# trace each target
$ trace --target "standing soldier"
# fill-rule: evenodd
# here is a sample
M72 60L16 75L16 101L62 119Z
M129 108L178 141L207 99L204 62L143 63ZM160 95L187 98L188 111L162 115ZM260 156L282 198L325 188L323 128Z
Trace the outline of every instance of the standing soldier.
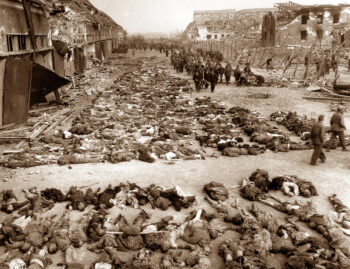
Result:
M238 64L237 66L234 73L235 81L239 82L238 81L240 80L241 74L242 73Z
M230 63L228 61L225 67L225 72L224 70L225 75L226 85L228 85L229 84L232 73L232 67Z
M195 72L194 70L193 78L195 85L196 90L199 91L200 91L201 86L202 76L199 69L196 68Z
M334 143L336 138L338 137L343 151L347 151L346 144L345 146L344 132L346 129L343 116L344 109L342 106L338 106L336 114L335 112L332 117L330 122L331 126L331 131L332 135L331 138L328 143L327 148L327 152L328 152L330 147L332 147Z
M222 81L224 73L224 69L221 64L221 63L218 62L216 70L220 78L220 83L224 82L223 81L223 79Z
M320 159L323 164L327 158L322 150L323 144L324 139L325 129L323 125L324 116L320 115L318 118L318 122L317 122L312 126L311 135L311 139L314 146L314 150L312 156L310 165L317 165L317 160Z
M214 92L216 84L217 84L219 75L218 72L215 68L212 68L210 71L209 80L211 88L211 92Z

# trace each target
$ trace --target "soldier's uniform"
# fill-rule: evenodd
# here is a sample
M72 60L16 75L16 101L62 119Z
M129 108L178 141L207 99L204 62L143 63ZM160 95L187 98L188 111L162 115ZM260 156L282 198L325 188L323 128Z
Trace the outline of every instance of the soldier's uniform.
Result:
M316 165L318 159L321 159L321 162L325 162L326 158L326 157L323 151L322 152L324 138L325 130L325 129L322 122L323 121L323 117L322 115L322 120L320 120L321 116L320 115L319 120L319 121L314 124L311 131L311 138L312 142L314 145L314 151L312 155L311 161L310 165Z

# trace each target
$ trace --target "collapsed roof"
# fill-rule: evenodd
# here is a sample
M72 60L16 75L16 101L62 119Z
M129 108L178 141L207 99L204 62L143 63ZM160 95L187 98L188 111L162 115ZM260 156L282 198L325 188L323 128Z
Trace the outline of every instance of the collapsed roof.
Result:
M110 16L94 7L89 0L45 0L51 4L50 13L51 14L53 39L59 39L69 44L81 45L82 41L77 38L83 34L84 22L92 24L97 28L101 27L106 27L123 32L125 32L121 26L113 20ZM41 0L34 0L39 1Z
M290 1L286 3L277 3L273 6L279 10L276 12L277 16L277 22L278 20L280 26L286 25L296 18L297 16L311 12L322 12L326 11L335 12L339 12L344 8L350 7L350 5L349 4L345 4L331 5L330 4L324 5L303 5Z

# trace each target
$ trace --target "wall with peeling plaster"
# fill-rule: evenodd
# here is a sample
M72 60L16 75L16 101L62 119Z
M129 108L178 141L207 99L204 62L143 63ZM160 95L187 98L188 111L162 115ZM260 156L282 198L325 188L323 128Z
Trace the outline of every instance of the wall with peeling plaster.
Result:
M278 29L276 36L277 42L278 45L297 46L303 45L304 46L330 47L333 45L341 45L341 34L344 34L345 40L345 46L350 47L350 8L344 8L340 13L340 18L339 23L333 23L334 13L325 10L323 13L323 21L321 25L317 21L317 16L321 12L309 12L309 18L306 24L302 24L302 15L297 16L292 22ZM301 40L301 31L307 31L307 36L306 40Z

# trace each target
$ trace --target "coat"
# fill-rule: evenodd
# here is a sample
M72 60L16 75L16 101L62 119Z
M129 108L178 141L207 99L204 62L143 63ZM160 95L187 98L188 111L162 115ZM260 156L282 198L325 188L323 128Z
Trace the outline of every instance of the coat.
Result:
M332 132L333 131L344 131L346 128L344 123L344 119L342 114L340 113L334 113L332 117L330 123Z
M321 144L324 141L325 129L322 123L321 122L317 122L312 126L311 135L311 139L314 144L317 145Z

